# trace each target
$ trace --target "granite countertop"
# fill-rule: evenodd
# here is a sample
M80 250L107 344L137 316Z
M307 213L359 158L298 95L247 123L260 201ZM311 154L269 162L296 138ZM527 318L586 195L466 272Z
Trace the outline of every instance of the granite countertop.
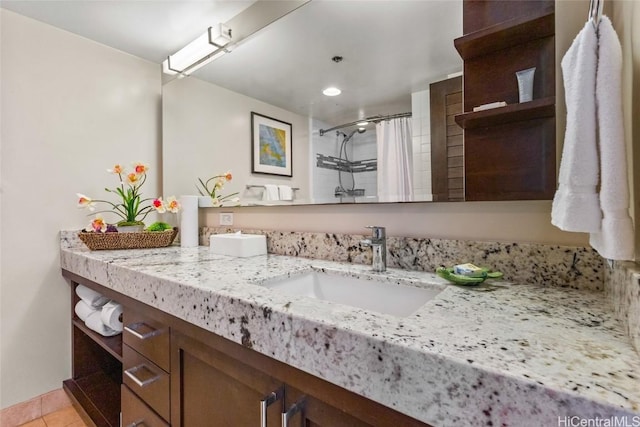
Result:
M435 426L487 425L526 426L554 426L571 416L586 419L625 417L628 422L640 421L640 360L601 292L505 283L481 290L448 285L434 274L391 269L385 273L373 273L368 266L272 255L242 259L210 254L208 247L184 248L175 247L130 251L90 251L83 248L61 249L61 267L217 334ZM330 270L336 274L361 276L393 282L411 281L415 286L440 287L444 290L410 316L402 318L267 289L258 284L271 278L300 274L313 268Z

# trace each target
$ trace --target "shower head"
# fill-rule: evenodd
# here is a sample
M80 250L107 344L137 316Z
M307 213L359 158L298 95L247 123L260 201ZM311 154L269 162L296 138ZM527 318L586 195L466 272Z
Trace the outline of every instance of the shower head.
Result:
M356 133L362 134L362 133L366 132L366 129L361 127L353 131L347 136L344 133L345 137L344 142L346 142L350 140Z

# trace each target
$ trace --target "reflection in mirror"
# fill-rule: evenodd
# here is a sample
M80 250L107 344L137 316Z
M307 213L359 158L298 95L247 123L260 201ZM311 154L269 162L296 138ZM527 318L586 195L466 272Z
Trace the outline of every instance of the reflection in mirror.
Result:
M225 187L225 192L240 192L242 204L364 203L432 200L432 158L430 85L460 71L462 62L453 45L453 39L462 35L462 1L438 1L374 1L352 2L312 1L271 24L231 52L194 73L192 77L172 81L163 87L163 192L174 194L194 194L196 181L230 170L234 177ZM251 173L251 111L292 124L292 177ZM277 185L295 188L293 201L265 200L265 185ZM322 91L329 86L339 87L343 93L333 97L323 96Z

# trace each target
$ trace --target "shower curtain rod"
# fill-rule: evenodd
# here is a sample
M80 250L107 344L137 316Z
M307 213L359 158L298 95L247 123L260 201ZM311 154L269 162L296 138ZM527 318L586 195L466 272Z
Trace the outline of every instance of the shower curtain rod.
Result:
M340 125L327 129L319 129L319 135L322 136L326 133L335 130L346 127L354 126L361 122L365 121L370 122L377 123L381 121L386 120L397 118L409 117L413 116L411 112L402 113L394 114L383 116L374 116L362 119L348 123Z

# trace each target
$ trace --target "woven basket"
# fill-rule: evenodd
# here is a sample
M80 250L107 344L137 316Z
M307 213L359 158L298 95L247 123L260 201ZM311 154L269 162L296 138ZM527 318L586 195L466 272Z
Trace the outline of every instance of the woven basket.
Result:
M152 248L165 247L171 245L177 234L179 228L175 227L171 230L159 231L148 231L125 233L120 233L116 232L112 233L84 232L82 231L78 233L79 238L91 250L133 249Z

